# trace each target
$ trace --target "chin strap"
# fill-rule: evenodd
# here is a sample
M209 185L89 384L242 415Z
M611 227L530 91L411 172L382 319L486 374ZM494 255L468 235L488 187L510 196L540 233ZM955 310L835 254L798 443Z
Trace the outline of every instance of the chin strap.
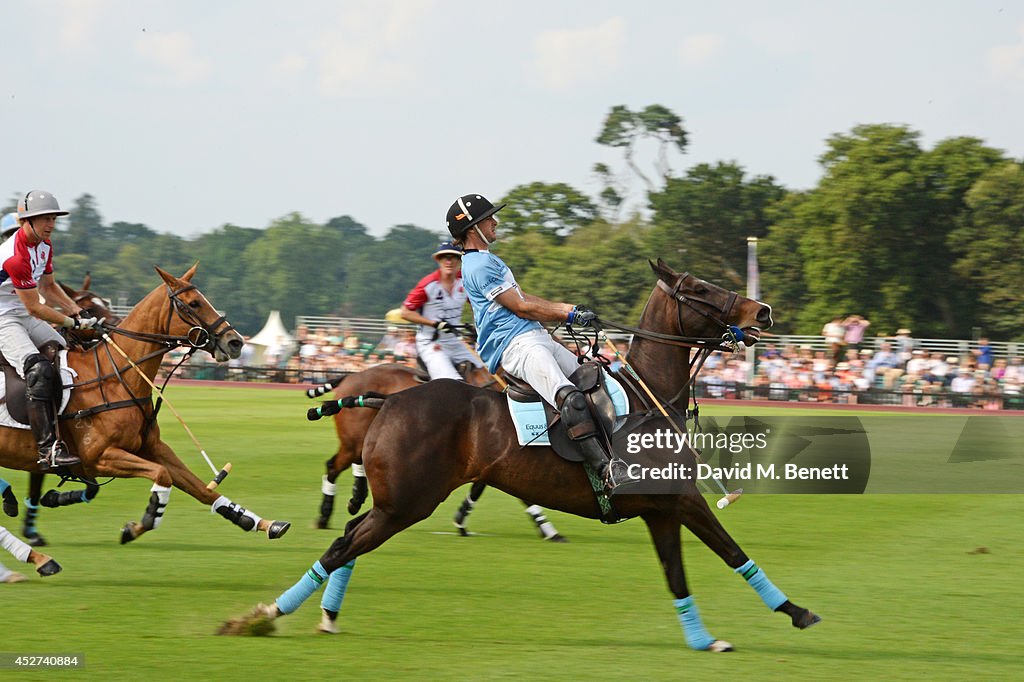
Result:
M483 234L479 227L479 225L475 225L473 228L482 241L488 246L489 246L493 243L487 239Z

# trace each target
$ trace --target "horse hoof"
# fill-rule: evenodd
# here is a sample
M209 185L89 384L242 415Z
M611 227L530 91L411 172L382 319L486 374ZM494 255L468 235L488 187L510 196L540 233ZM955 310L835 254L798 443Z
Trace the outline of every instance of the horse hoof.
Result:
M128 522L122 529L120 540L120 544L124 545L136 539L137 535L135 532L135 522Z
M61 572L62 568L55 560L51 559L37 568L37 573L41 576L45 577L57 574L57 573Z
M330 618L327 612L322 610L322 615L321 620L318 626L318 631L327 634L339 634L340 632L339 628L337 627L336 620Z
M568 539L560 534L557 533L553 535L543 539L553 543L568 543L569 541Z
M48 544L44 537L38 534L30 535L26 535L26 544L32 547L44 547L48 545Z
M350 516L355 516L359 511L362 505L362 502L358 502L354 500L350 500L347 506L347 510Z
M730 652L734 651L734 647L728 642L723 640L716 640L708 647L707 651L714 652Z
M328 529L329 527L328 523L329 523L328 519L321 517L314 523L314 528L319 529Z
M290 522L284 521L272 521L268 527L267 531L268 539L276 539L281 537L290 529Z
M820 616L806 609L797 617L793 618L793 626L801 629L805 629L819 623L821 620Z
M9 571L1 580L0 578L0 583L12 584L26 581L27 579L23 574L13 571Z

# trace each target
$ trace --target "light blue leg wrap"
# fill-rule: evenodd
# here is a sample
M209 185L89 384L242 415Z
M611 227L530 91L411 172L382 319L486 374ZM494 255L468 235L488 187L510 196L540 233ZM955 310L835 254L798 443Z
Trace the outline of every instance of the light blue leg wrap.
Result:
M3 494L9 487L10 489L10 484L5 480L1 478L0 479L0 494Z
M748 560L744 565L734 570L739 574L749 583L769 608L773 611L783 604L787 599L784 593L775 586L765 574L752 560Z
M35 535L37 532L35 521L39 506L31 503L30 498L26 497L23 501L25 505L26 509L25 519L23 525L24 526L23 530L28 534Z
M715 641L703 624L692 595L685 598L673 600L673 602L688 645L693 649L702 651L708 649Z
M337 613L341 609L349 581L353 572L355 563L355 558L353 560L331 573L326 587L322 596L321 605L323 609Z
M278 597L276 601L277 606L283 614L289 614L293 612L323 584L327 577L327 572L318 560L313 565L300 580Z

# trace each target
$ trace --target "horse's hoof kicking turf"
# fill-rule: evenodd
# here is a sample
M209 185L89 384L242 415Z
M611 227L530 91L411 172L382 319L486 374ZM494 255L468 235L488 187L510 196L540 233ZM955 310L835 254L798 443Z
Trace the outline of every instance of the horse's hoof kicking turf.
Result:
M734 647L728 642L723 640L716 640L708 647L707 651L714 652L729 652L734 651Z
M57 573L61 572L62 568L55 560L51 559L37 568L37 573L41 576L45 577L57 574Z
M44 547L48 545L48 544L44 537L38 534L29 536L25 534L25 541L29 546L34 547Z
M268 539L276 539L281 537L290 529L290 522L284 521L272 521L267 530Z
M340 631L336 624L336 620L330 618L329 614L322 609L322 616L318 628L319 632L327 634L339 634Z
M569 541L568 539L560 534L556 533L557 534L544 538L544 539L550 542L555 543L568 543Z

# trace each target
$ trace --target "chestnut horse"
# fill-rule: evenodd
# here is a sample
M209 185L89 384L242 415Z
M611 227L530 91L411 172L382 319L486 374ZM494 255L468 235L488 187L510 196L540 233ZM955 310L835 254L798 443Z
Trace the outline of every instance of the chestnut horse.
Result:
M326 473L321 484L322 499L316 528L327 529L334 509L337 477L349 467L353 467L353 487L347 510L350 515L356 515L367 498L367 482L362 470L362 452L364 438L378 411L371 408L339 409L340 411L310 410L309 418L313 420L333 413L335 428L339 443L338 449L326 462ZM387 395L416 386L425 381L415 369L399 364L382 364L353 374L336 378L319 387L307 390L307 396L313 398L334 390L336 394L360 395L370 393ZM543 509L521 500L543 539L558 543L567 541L548 520ZM460 535L468 536L465 521L486 487L484 483L474 483L453 520ZM467 381L475 387L497 387L497 382L485 368L475 368L468 372ZM324 407L334 407L328 402Z
M46 474L32 471L29 475L29 491L25 503L25 511L23 516L22 535L30 546L39 547L48 545L45 538L39 533L36 524L39 507L55 507L88 502L95 498L101 488L97 485L89 484L83 489L59 492L51 488L45 495L41 491ZM91 291L91 275L87 273L81 289L75 290L58 281L58 285L62 288L69 298L81 307L85 314L102 321L105 326L117 326L123 320L110 310L110 301ZM83 350L88 348L99 339L93 330L78 331L66 330L66 338L70 348Z
M70 401L61 421L61 436L83 463L73 469L78 476L123 478L142 477L153 481L149 503L140 521L128 523L122 530L121 541L126 543L159 526L173 485L247 531L264 531L272 539L283 535L291 524L263 519L207 487L181 461L168 444L161 440L152 399L152 383L164 355L179 346L207 352L219 363L239 356L245 341L191 282L197 266L193 266L180 279L156 268L163 282L135 306L119 326L106 330L103 341L90 350L68 352L68 364L78 373ZM32 432L4 427L0 429L0 466L32 472L40 471ZM121 350L132 360L137 369L120 354Z
M332 632L356 558L376 548L398 532L426 518L457 487L468 481L483 481L510 494L586 518L602 518L602 512L584 467L561 458L550 448L533 446L527 458L518 444L503 396L458 382L440 380L388 396L365 438L363 460L373 497L372 510L352 520L309 572L270 606L258 605L249 618L274 618L294 611L326 579L321 630ZM690 351L695 342L705 348L724 334L756 343L761 330L772 326L770 307L686 274L674 272L660 260L651 266L658 278L636 329L626 360L663 404L686 390L690 380ZM803 629L821 620L815 614L792 603L744 552L716 519L692 477L684 477L663 494L618 491L612 499L621 518L640 517L646 523L665 574L688 646L697 650L728 651L732 646L711 636L705 628L687 585L681 557L680 528L685 526L751 585L769 608L789 616L794 626ZM651 414L643 397L630 395L630 412ZM685 447L682 451L692 471L696 455ZM646 421L639 428L649 433ZM634 482L634 492L644 486Z

